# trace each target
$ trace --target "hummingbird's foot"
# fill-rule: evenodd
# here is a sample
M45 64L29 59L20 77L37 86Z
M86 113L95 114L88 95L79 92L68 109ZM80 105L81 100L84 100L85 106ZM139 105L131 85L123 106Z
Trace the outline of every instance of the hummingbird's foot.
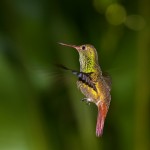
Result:
M83 98L82 101L85 101L89 106L92 101L92 99L88 98Z

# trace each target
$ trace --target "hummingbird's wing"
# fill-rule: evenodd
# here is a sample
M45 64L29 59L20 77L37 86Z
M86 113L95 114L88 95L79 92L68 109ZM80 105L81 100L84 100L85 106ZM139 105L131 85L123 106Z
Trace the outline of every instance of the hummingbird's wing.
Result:
M78 77L79 81L81 81L90 87L94 89L92 90L95 90L97 92L96 86L95 85L92 81L91 78L91 74L94 72L86 73L77 71L66 67L60 64L58 65L57 66L65 70L69 70L75 75Z
M61 64L56 64L56 66L62 69L67 70L73 71L73 70Z
M103 77L110 90L111 90L112 82L112 80L110 76L107 72L104 72L103 75Z
M95 87L95 83L92 82L91 76L90 76L93 72L88 73L80 72L73 72L74 75L75 73L78 77L79 81L83 82L84 83L90 87L97 92L96 85Z

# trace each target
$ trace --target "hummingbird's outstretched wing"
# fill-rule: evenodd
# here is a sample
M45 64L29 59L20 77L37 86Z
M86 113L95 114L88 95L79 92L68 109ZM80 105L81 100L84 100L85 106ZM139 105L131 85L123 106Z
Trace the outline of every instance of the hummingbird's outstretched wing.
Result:
M73 71L73 70L68 68L61 64L56 64L56 66L62 69L67 70Z
M112 80L110 76L107 72L104 72L103 75L103 77L110 90L111 90L112 82Z
M90 87L97 92L97 90L95 85L96 84L92 82L91 77L90 75L94 72L87 73L81 72L75 72L74 70L73 74L77 75L79 80L80 81L84 83Z
M69 70L75 75L78 77L79 81L81 81L90 87L94 89L92 90L95 90L97 92L96 86L95 85L92 81L91 78L91 74L94 72L87 73L81 72L74 70L73 70L62 65L56 65L59 67L65 70Z

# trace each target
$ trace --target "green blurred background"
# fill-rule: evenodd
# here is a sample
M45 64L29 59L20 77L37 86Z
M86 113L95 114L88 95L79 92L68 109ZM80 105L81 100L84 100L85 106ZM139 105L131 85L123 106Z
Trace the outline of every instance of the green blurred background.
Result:
M0 3L0 150L113 150L149 150L150 148L150 83L149 79L150 75L150 0L58 0L1 0ZM97 108L92 104L89 106L79 100L84 97L76 87L76 78L71 73L56 68L54 64L59 63L63 64L71 68L79 70L78 54L75 50L58 45L58 42L78 45L88 43L94 45L98 51L100 64L103 71L107 71L111 76L113 81L112 90L112 99L108 115L105 123L104 134L100 139L95 136L95 129L97 113Z

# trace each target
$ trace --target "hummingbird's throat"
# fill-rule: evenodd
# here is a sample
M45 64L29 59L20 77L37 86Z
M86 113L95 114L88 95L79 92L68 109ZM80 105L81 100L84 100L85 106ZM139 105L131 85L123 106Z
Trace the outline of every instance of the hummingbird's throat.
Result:
M88 73L92 72L96 72L97 70L98 68L99 70L97 63L96 64L95 60L88 58L90 57L82 56L81 58L81 55L79 59L80 63L80 71L83 72Z
M80 63L80 71L83 72L87 73L90 72L94 72L95 71L94 68L94 62L92 62L92 60L85 56L82 56L81 58L81 55L79 59Z

